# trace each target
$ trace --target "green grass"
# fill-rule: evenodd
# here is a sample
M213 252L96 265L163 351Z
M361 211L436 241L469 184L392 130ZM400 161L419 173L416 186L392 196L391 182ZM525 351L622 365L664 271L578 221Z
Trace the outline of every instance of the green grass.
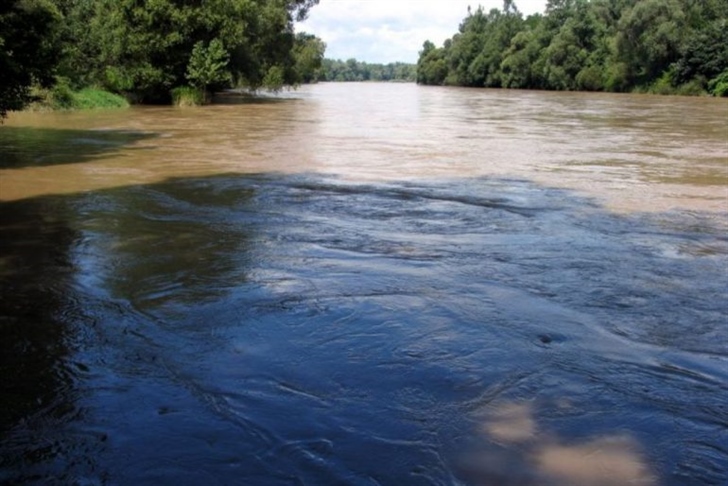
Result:
M80 90L74 90L65 82L61 80L56 85L49 89L35 88L32 91L32 96L36 99L27 109L35 111L89 110L96 109L112 109L125 108L130 105L124 97L94 87L84 88Z
M88 110L89 109L100 109L127 108L129 104L126 99L118 95L96 88L86 88L74 93L74 109Z

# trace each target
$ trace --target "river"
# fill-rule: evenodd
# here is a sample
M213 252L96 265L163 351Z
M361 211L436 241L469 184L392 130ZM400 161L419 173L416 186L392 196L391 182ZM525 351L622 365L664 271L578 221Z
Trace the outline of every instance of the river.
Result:
M316 85L260 98L222 97L217 105L201 108L140 107L119 111L11 114L0 132L0 484L499 485L720 485L728 483L728 100L607 94L484 90L357 83Z

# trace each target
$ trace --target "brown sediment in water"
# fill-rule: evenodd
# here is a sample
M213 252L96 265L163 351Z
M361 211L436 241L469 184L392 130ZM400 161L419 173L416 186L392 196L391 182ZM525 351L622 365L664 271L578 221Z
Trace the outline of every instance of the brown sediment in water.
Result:
M134 184L159 182L172 177L189 177L231 173L330 173L352 181L378 181L412 179L436 180L479 176L523 178L549 186L575 190L619 212L663 211L673 209L719 212L728 211L728 104L726 100L603 94L425 88L403 84L312 85L276 98L235 98L243 102L222 103L195 110L183 110L167 107L137 107L120 112L38 113L13 113L0 132L4 160L0 165L0 200L13 200L42 195L72 193Z

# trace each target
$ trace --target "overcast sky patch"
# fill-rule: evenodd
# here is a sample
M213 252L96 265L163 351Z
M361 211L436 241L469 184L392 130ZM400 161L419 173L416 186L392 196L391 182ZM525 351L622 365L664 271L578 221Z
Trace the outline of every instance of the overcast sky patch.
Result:
M502 0L483 0L479 2L471 0L320 0L319 5L313 7L307 20L297 25L297 30L312 33L323 39L327 43L326 57L345 60L351 58L374 63L386 63L399 61L415 63L424 41L429 40L439 46L457 32L458 26L467 14L468 5L475 9L480 4L487 10L494 8L502 8ZM546 0L516 0L516 6L525 15L544 11Z

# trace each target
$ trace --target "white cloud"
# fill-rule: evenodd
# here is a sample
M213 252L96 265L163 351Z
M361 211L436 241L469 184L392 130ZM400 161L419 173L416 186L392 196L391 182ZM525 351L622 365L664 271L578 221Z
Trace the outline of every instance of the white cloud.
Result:
M467 14L468 5L474 8L481 4L486 10L502 7L502 0L320 0L320 4L311 9L308 20L297 25L297 30L312 33L323 39L327 46L326 57L339 59L356 58L363 61L388 63L397 61L416 62L418 53L426 39L439 45L456 33L460 23ZM526 15L544 11L546 0L515 0L518 9Z

